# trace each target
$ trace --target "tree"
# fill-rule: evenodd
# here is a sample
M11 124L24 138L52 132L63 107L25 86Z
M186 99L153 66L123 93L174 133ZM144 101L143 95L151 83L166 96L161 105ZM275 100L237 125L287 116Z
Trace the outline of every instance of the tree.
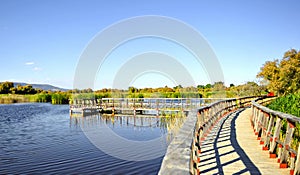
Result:
M85 89L81 90L81 93L93 93L93 90L90 88Z
M260 71L257 76L267 82L267 87L270 91L274 91L275 92L279 95L286 95L284 94L299 92L300 86L300 52L295 50L296 49L291 49L285 53L282 60L267 61L260 70Z
M262 90L262 86L259 86L257 83L253 82L247 82L247 83L241 86L242 91L244 96L248 96L261 95Z
M3 94L7 94L11 92L10 90L13 88L14 88L14 84L15 83L11 82L5 81L7 82L0 83L0 93Z
M214 91L224 91L226 87L225 88L224 82L215 82L213 86L212 86Z
M197 88L200 89L204 89L206 87L203 85L198 85Z
M224 84L224 82L220 82L222 81L218 82L215 82L212 86L212 97L221 98L225 97L226 95L226 91L225 93L226 88Z
M172 88L176 91L178 91L183 88L182 85L178 85Z
M35 90L31 85L26 85L24 86L18 85L17 88L13 89L15 90L15 94L36 94L37 92L36 88Z
M268 61L260 68L260 72L258 73L257 77L262 78L267 82L267 86L270 91L281 92L282 90L280 89L279 82L279 74L280 70L279 65L279 61L277 60L273 60L275 61Z
M291 49L293 50L288 51L285 53L283 58L279 65L280 69L279 77L280 85L281 89L283 89L285 94L298 92L300 88L300 52L295 51L297 50Z
M133 93L138 92L138 89L134 87L129 87L128 89L129 93Z
M211 84L207 84L205 87L205 89L213 88L212 87L212 85Z

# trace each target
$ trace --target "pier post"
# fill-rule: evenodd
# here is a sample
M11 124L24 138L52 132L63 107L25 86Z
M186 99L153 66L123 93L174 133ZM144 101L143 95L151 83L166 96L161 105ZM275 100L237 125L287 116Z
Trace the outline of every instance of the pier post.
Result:
M157 116L159 116L159 102L157 98L156 100L156 104Z

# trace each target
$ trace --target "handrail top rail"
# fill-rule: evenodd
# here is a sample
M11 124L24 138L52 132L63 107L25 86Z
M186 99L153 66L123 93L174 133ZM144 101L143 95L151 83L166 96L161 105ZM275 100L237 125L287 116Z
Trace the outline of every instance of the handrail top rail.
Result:
M125 99L132 100L194 100L198 99L205 100L220 100L217 102L227 100L232 101L237 99L240 100L250 98L256 98L254 97L258 98L258 96L245 96L247 97L233 98L99 98L102 100L127 100ZM76 98L73 100L94 100L97 98Z
M291 122L295 122L296 124L296 122L300 123L300 118L291 114L289 114L278 111L273 110L261 105L256 102L256 101L261 100L263 99L261 98L257 98L259 99L256 99L252 101L252 105L265 112L279 117L282 119L286 119Z
M204 110L209 108L213 107L213 106L223 102L227 102L226 101L228 102L233 101L246 99L253 98L260 98L257 96L245 96L247 97L233 98L229 98L214 102L210 104L199 108L198 111Z
M193 100L197 99L210 100L221 100L219 99L224 100L231 99L233 98L100 98L98 99L107 100L127 100L125 99L131 100L135 99L136 100L144 100L142 99L151 100L166 100L164 99L171 100L182 100L180 99L185 100L191 99ZM74 99L83 100L94 100L97 98L77 98L77 97Z
M204 99L211 100L226 99L231 99L229 98L102 98L102 100L110 100L114 99L118 100L125 99L133 99L144 100L142 99L151 100L157 100L155 99L160 100L166 100L164 99L169 100L179 100L184 99L182 100L191 99L202 99L206 100Z

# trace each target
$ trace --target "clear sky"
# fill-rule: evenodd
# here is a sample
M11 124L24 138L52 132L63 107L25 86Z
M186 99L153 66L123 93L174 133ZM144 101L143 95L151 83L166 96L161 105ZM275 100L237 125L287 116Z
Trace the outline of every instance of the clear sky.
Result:
M300 46L300 25L299 0L288 0L284 1L278 0L226 0L197 1L155 0L148 1L138 0L111 0L107 1L99 0L95 1L87 0L47 0L42 1L36 0L0 0L0 54L1 66L0 81L14 81L32 83L46 83L66 88L72 88L75 69L81 54L93 37L108 26L127 18L144 15L160 15L178 19L192 26L199 31L210 44L218 58L223 71L226 84L240 84L250 81L255 81L257 72L265 61L281 58L284 52L292 48L299 50ZM174 85L171 81L160 75L148 74L143 77L138 78L132 84L138 86L155 86ZM135 47L141 45L138 41L132 41L120 47L119 54L125 57L130 46L134 47L132 54L137 54L147 47L147 38L140 49ZM95 88L110 87L112 83L108 80L113 76L117 69L103 75L100 70ZM185 61L186 66L192 69L191 74L201 74L194 77L197 85L209 83L199 68L199 73L192 61ZM111 60L108 59L107 65L117 63L120 58L111 56ZM151 50L167 50L171 42L162 48L152 45ZM152 41L148 43L161 43L166 41ZM149 80L156 83L144 84ZM187 53L179 53L183 55Z

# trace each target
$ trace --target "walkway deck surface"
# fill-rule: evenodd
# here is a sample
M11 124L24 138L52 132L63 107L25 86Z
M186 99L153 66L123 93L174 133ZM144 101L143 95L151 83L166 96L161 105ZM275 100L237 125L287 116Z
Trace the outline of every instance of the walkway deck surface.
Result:
M270 159L269 156L268 151L262 151L262 147L254 134L250 121L251 109L240 109L222 118L213 128L204 141L201 142L200 167L200 173L203 174L269 174L273 175L280 174L289 174L289 169L279 169L279 164L277 163L277 159Z

